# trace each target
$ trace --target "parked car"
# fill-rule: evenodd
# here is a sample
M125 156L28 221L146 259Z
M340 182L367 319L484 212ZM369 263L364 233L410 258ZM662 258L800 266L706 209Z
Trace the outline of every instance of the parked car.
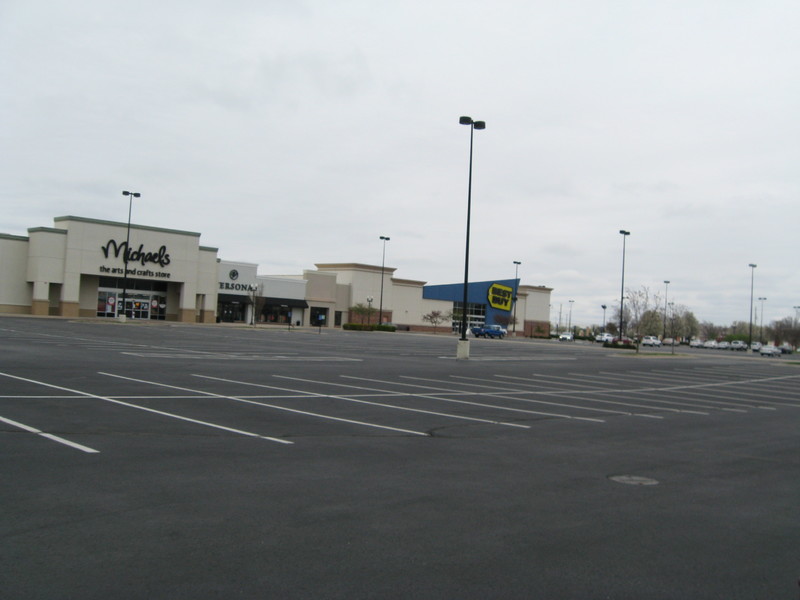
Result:
M491 325L483 327L477 326L472 328L471 331L475 337L494 338L502 339L506 335L507 331L499 325Z
M707 340L707 341L703 343L703 348L710 349L716 349L717 347L717 342L714 340Z
M661 343L665 346L679 345L677 341L672 338L664 338Z
M730 343L730 348L731 350L742 351L746 351L748 346L747 347L747 343L741 340L735 340Z
M692 339L689 344L690 347L695 348L699 348L703 347L704 344L702 340L698 339Z
M571 332L561 332L559 336L559 340L562 341L572 341L574 340L573 335Z
M751 350L754 352L759 352L762 347L762 343L758 342L752 342L750 346Z
M791 354L792 352L792 347L789 343L784 343L777 347L783 354Z
M731 349L731 346L729 342L724 340L717 343L717 349L723 349L728 350L726 349Z
M616 337L612 339L612 345L632 345L636 344L634 340L625 336L620 337Z
M613 335L607 332L605 333L601 333L596 335L595 337L595 341L600 343L611 342L613 339Z
M645 335L642 339L641 345L646 346L661 347L662 343L658 338L658 337L650 335Z
M772 345L765 345L760 348L759 352L761 356L774 356L776 357L782 354L780 349Z

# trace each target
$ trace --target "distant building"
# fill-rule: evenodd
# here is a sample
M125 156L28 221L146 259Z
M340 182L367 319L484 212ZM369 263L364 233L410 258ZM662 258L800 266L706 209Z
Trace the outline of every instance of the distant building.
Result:
M130 242L127 246L128 224L70 216L54 218L54 226L28 228L28 236L0 234L0 313L51 316L115 318L125 313L128 318L202 323L233 322L338 327L355 319L350 310L359 305L372 309L369 318L413 331L430 331L435 328L423 318L435 311L448 318L438 328L459 329L464 284L428 285L423 281L395 278L395 268L355 263L323 263L295 275L258 275L258 264L218 259L219 249L200 245L200 233L130 224ZM549 310L551 287L521 285L516 278L469 283L467 313L470 325L499 324L522 336L549 336Z

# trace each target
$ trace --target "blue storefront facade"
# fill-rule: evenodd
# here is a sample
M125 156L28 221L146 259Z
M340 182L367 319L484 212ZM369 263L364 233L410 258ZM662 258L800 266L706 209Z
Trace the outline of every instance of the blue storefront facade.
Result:
M504 279L469 283L467 297L467 315L468 327L497 324L506 327L512 322L514 299L517 294L520 279ZM452 301L454 313L460 314L462 308L464 286L462 282L458 284L426 285L423 289L423 299ZM458 328L457 320L453 321L454 330Z

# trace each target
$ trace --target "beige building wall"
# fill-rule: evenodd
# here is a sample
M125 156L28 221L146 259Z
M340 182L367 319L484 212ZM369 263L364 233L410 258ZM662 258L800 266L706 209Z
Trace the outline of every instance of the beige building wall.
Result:
M127 235L127 224L70 216L54 218L54 227L29 228L27 237L2 235L0 256L3 284L0 288L0 309L6 312L28 312L35 315L94 316L97 312L97 290L100 278L105 276L122 278L124 274L122 252ZM168 313L178 320L213 322L216 305L216 248L199 247L200 234L131 224L130 245L133 250L142 249L142 259L128 263L128 280L144 279L166 283L171 297L179 305L168 307Z
M32 301L33 287L27 280L27 259L29 251L29 237L0 234L0 273L3 279L0 288L0 312L15 314L30 314Z

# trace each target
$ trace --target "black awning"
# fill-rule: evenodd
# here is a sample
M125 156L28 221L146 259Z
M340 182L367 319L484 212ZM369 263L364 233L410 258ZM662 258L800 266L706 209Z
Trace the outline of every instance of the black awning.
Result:
M267 305L286 306L294 308L308 308L308 305L306 301L302 299L281 298L271 297L264 297L263 299Z
M251 298L246 295L224 294L218 294L217 297L218 302L226 303L241 304L252 304Z

